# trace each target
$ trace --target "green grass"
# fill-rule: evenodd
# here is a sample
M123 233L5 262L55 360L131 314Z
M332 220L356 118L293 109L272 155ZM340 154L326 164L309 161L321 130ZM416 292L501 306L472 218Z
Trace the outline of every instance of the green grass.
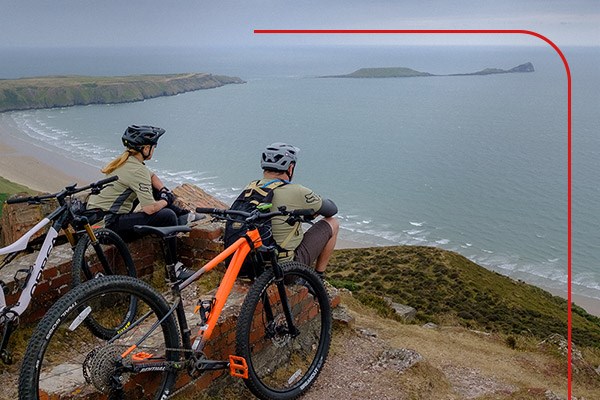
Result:
M25 186L12 182L4 178L0 177L0 204L4 203L4 201L12 195L17 193L24 192L33 194L36 193L34 190L30 189ZM2 215L2 211L3 207L0 207L0 216Z
M455 318L462 326L510 335L531 335L543 339L553 332L567 337L567 301L536 287L490 271L470 261L459 254L435 248L412 246L338 250L334 253L327 273L331 283L335 286L348 288L364 303L374 307L380 315L388 316L391 312L385 302L378 300L384 295L396 302L414 307L417 311L417 323L434 322L438 323L449 317ZM573 305L572 312L572 324L573 341L578 345L600 348L600 318L591 315L581 308Z

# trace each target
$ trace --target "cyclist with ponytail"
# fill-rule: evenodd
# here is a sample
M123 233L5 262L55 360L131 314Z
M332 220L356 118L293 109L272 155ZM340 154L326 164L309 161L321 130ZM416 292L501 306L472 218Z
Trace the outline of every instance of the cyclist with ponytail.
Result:
M102 210L105 215L104 220L106 227L118 233L126 239L132 238L136 235L133 231L134 225L169 226L180 225L199 219L194 212L182 209L174 205L175 197L156 175L147 168L144 162L152 158L159 139L166 131L161 128L145 125L131 125L125 131L122 137L122 142L126 149L121 155L106 165L101 171L108 176L118 175L119 179L107 187L99 195L92 195L88 201L88 208L97 208ZM193 272L184 267L181 263L177 263L175 268L180 279L187 279ZM168 239L169 253L176 255L176 237ZM176 260L167 260L168 263L176 263ZM134 211L139 203L140 211Z

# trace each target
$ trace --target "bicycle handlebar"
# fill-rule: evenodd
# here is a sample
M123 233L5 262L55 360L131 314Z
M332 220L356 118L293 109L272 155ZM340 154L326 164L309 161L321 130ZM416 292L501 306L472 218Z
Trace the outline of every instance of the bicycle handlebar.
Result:
M34 204L40 203L42 201L47 199L56 198L60 196L66 196L78 193L87 190L92 189L92 191L98 190L99 191L103 189L106 184L113 182L118 180L118 176L113 176L92 183L86 186L78 188L77 189L76 184L69 186L65 187L65 189L59 192L53 194L37 196L33 196L20 198L12 198L7 200L6 203L9 204L25 203L26 202Z
M228 216L242 216L246 222L251 222L257 220L267 220L277 216L304 217L314 216L315 212L311 209L299 209L287 211L284 205L275 211L265 213L257 210L252 212L248 212L236 210L209 208L201 208L203 207L196 208L196 212L206 214L214 215L218 217L225 218Z

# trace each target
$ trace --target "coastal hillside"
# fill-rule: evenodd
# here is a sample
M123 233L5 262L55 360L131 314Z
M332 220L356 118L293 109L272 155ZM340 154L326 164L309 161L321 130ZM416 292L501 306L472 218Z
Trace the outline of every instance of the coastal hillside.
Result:
M336 321L330 352L324 368L316 383L302 398L309 400L342 398L350 400L368 399L529 400L567 400L567 302L533 286L488 271L455 253L431 247L397 246L336 250L327 271L327 280L342 297L340 308L335 311ZM600 365L599 319L574 306L574 331L577 337L572 348L572 400L600 399ZM251 397L241 381L230 377L224 377L205 391L185 391L177 398L183 400L231 400ZM394 311L385 297L417 308L416 316L405 320Z
M562 400L566 399L567 347L567 302L540 289L487 270L456 253L432 247L416 246L394 246L335 250L326 274L330 295L341 297L341 305L335 309L335 326L330 353L322 373L315 384L303 398L313 400L343 397L349 399L397 399ZM573 305L573 399L596 399L600 390L600 319ZM181 400L226 400L252 397L241 381L227 375L202 392L191 388L174 397ZM35 324L25 321L11 340L17 364L0 366L4 391L0 399L16 398L16 381L23 352ZM197 234L180 237L180 248L183 254L190 250L221 250L223 245L219 238L222 229L206 220L196 226ZM149 242L129 243L135 260L151 256ZM212 289L223 271L219 269L201 281L199 287ZM175 187L176 194L193 205L198 191L189 186L185 192ZM406 319L398 314L396 302L415 308L417 313ZM164 284L164 276L160 267L150 279L155 285ZM207 258L190 253L195 261Z
M534 72L535 68L531 62L528 62L507 70L498 68L487 68L480 71L469 73L449 74L437 75L426 72L422 72L412 69L404 67L365 68L359 69L349 74L339 75L324 76L321 78L390 78L423 77L446 76L476 76L497 74Z
M18 110L60 107L95 104L109 104L131 102L163 96L168 96L197 90L214 88L229 84L240 84L245 82L239 78L205 73L187 73L185 74L153 75L139 75L116 77L60 76L39 77L10 80L0 80L0 112Z
M5 200L14 194L23 192L28 193L34 193L36 192L30 189L25 186L15 183L4 178L0 176L0 204L4 203ZM0 207L0 216L2 215L2 211L3 207Z
M541 339L551 334L567 335L567 301L534 286L518 281L488 270L456 253L432 247L410 246L336 250L328 268L328 278L334 286L348 289L364 303L376 307L383 316L394 315L393 309L382 299L387 296L394 302L416 308L416 321L420 323L440 323L450 318L465 327L490 332L497 332L509 335L529 335ZM600 318L591 315L577 305L572 306L572 326L573 342L578 345L600 349Z

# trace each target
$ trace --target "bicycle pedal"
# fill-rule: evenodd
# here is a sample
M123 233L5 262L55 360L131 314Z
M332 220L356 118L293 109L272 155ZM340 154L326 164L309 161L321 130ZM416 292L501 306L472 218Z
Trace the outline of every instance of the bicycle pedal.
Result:
M154 355L150 353L143 352L139 352L137 353L132 355L131 359L135 362L146 362L151 359Z
M238 378L248 379L248 368L246 360L242 357L233 355L229 355L229 361L230 375L234 377L240 377Z

